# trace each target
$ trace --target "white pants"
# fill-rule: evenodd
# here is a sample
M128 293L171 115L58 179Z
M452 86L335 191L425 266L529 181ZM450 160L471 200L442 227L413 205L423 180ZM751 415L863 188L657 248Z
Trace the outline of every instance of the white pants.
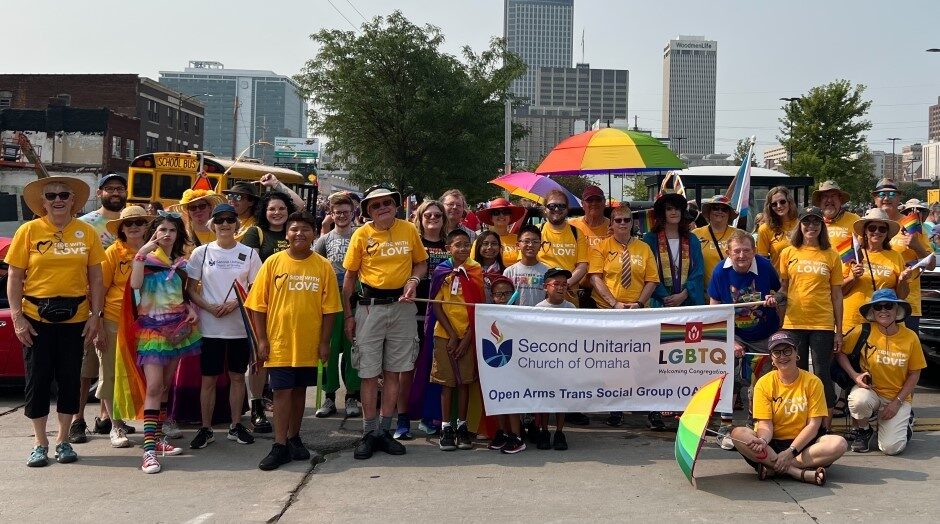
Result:
M902 402L895 416L887 420L878 419L878 447L885 455L897 455L905 449L911 437L909 430L912 407L910 402ZM866 421L893 400L876 395L875 391L854 386L848 397L848 408L853 419Z

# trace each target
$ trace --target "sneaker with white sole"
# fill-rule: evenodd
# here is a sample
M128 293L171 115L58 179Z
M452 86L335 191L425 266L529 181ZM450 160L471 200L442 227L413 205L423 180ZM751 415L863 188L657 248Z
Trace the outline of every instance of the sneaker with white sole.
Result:
M183 434L178 425L176 421L171 419L166 419L163 423L163 433L167 438L176 439L182 438Z
M190 449L202 449L215 441L214 437L214 433L212 429L207 427L202 427L197 432L190 445Z
M166 442L161 440L156 442L156 446L155 451L163 456L173 456L181 454L183 452L182 448L176 447Z
M230 427L226 438L239 444L252 444L255 440L253 436L241 423L237 423L234 427Z
M345 402L345 412L347 417L357 417L361 415L361 410L359 406L359 402L354 398L347 398Z
M316 410L315 415L316 418L325 418L337 413L336 405L335 400L330 398L326 398L323 402L320 408Z
M120 426L113 425L109 433L111 446L115 448L126 448L131 447L131 443L126 434L126 429Z
M141 470L147 474L152 474L159 473L162 469L161 465L156 456L155 452L151 451L146 451L143 455Z
M730 436L732 426L728 425L723 425L719 427L716 436L716 442L719 447L724 450L734 450L735 448L734 444Z

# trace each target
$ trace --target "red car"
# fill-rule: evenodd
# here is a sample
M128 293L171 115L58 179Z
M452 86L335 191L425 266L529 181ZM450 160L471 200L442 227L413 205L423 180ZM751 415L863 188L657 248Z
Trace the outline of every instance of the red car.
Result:
M0 308L0 384L13 384L20 385L24 382L25 372L22 346L15 335L10 311L5 298L6 279L4 275L0 281L4 287L2 308ZM0 260L4 258L11 242L11 238L0 237Z

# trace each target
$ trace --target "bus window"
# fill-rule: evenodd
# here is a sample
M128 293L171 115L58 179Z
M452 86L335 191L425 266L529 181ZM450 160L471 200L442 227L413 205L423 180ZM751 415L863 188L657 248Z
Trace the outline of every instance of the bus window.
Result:
M134 173L130 197L147 199L148 201L152 198L153 180L153 173L138 172Z
M192 177L186 175L163 173L160 177L160 185L159 198L166 199L179 200L182 196L184 191L191 188L192 184Z

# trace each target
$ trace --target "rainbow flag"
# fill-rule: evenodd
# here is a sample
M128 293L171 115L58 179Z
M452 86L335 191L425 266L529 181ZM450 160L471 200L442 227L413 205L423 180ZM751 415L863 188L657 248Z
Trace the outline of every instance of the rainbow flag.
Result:
M922 225L916 212L905 215L898 221L902 229L909 235L917 234L922 232Z
M644 234L652 230L654 217L652 208L641 211L636 211L632 214L640 235Z
M661 324L660 335L660 344L665 344L678 342L687 343L694 343L702 340L727 341L727 324L724 320L719 322L709 323L691 322L684 324L673 324L665 323Z
M749 138L750 146L747 154L744 158L740 167L725 194L725 196L729 199L731 207L738 213L740 217L747 217L749 210L750 182L751 174L751 164L753 156L753 150L756 140L753 136Z
M146 392L146 384L142 369L137 365L136 308L135 292L128 281L125 287L122 314L119 324L115 352L115 377L114 394L111 415L115 420L143 420L143 409Z
M856 250L856 241L854 235L845 238L836 245L836 250L840 257L843 264L853 261L858 261L858 256Z
M229 291L229 295L234 290L236 298L239 304L239 309L246 331L251 348L249 364L254 370L258 365L258 354L257 356L258 344L257 329L254 323L254 319L249 313L244 304L247 298L247 292L241 284L235 279ZM224 299L228 300L228 293Z

